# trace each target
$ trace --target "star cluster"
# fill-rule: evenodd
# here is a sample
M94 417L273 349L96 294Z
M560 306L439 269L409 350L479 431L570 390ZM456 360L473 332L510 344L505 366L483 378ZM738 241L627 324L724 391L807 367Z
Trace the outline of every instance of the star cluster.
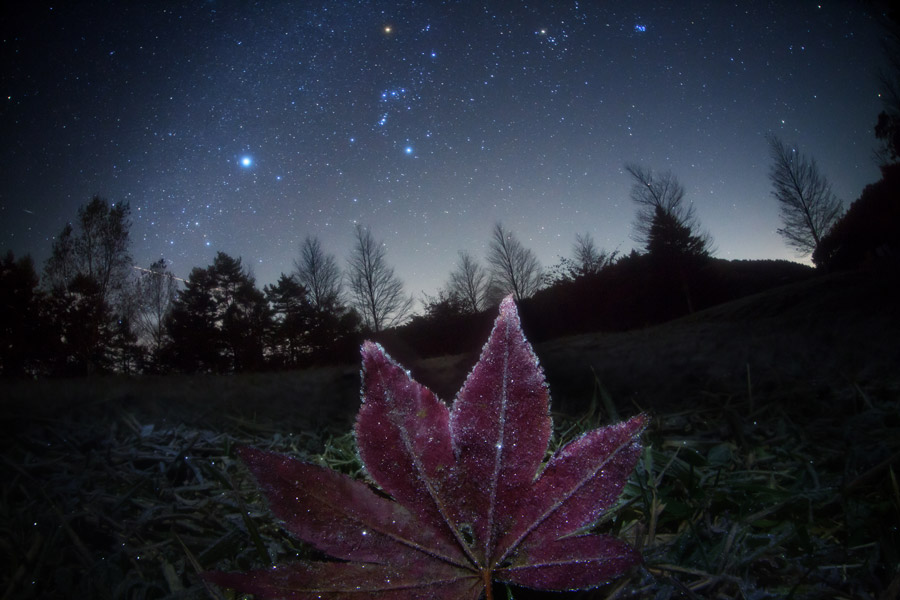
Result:
M539 3L514 7L501 3L244 3L213 0L205 2L36 5L3 19L4 90L0 241L12 250L44 260L54 236L93 194L132 203L135 260L143 266L163 255L179 276L210 263L216 250L242 257L263 284L290 270L304 235L318 235L327 249L342 258L349 253L354 224L363 223L388 244L388 257L412 293L434 292L446 279L461 248L482 256L493 223L500 220L550 265L569 252L576 233L590 232L606 250L629 250L632 214L623 163L633 161L677 174L724 258L791 258L777 234L778 210L769 194L766 132L773 132L811 153L847 203L879 175L872 159L872 129L878 110L879 28L862 4L612 2Z

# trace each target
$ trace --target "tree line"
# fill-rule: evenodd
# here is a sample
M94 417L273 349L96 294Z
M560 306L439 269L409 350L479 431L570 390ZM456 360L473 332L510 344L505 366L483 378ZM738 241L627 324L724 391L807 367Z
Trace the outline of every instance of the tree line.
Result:
M721 290L710 292L712 282L721 289L723 280L709 277L714 246L674 173L656 172L640 164L626 164L624 169L633 181L629 196L637 210L632 234L638 247L626 256L598 248L589 233L577 235L570 256L545 270L531 250L500 222L493 227L484 263L463 249L446 283L435 295L424 297L424 314L411 315L414 302L388 261L385 246L364 226L356 226L353 246L343 269L314 236L303 240L292 271L260 289L240 259L219 251L211 265L194 268L186 279L176 278L163 259L137 270L130 254L130 206L95 197L79 208L75 219L56 236L40 277L30 256L16 258L11 250L0 261L0 371L3 376L77 375L98 372L223 372L296 367L353 359L362 335L378 336L403 324L409 338L427 339L437 353L458 351L450 337L433 335L464 319L476 318L508 294L547 313L590 302L593 310L565 309L589 327L610 327L612 313L618 327L636 326L690 312L722 298ZM823 270L879 264L896 271L900 262L900 53L900 27L896 21L889 25L886 48L891 69L882 79L884 107L874 128L883 179L870 185L846 211L812 158L773 135L767 137L771 162L769 176L782 223L778 231L786 243ZM563 323L557 334L569 332Z
M409 320L414 302L388 262L385 245L366 228L357 225L353 248L342 270L316 237L307 237L302 243L292 271L260 289L240 259L219 251L210 266L194 268L186 279L176 277L162 258L145 268L135 267L130 253L131 209L127 203L113 204L98 196L79 208L76 217L54 239L40 278L30 256L17 258L10 250L0 261L0 287L3 305L0 368L4 376L77 375L105 372L225 372L298 367L350 359L361 337L381 332ZM542 271L532 252L500 224L495 225L486 268L465 252L448 288L460 310L476 313L510 292L520 299L532 294L541 284Z
M385 245L363 226L356 226L353 247L342 270L316 237L305 238L290 273L282 273L277 282L260 287L240 259L219 251L209 266L194 268L185 280L176 277L162 258L145 268L134 267L130 252L131 212L128 203L114 204L98 196L79 208L75 219L56 236L40 278L30 257L16 258L10 250L0 262L3 309L1 370L6 376L79 375L100 372L225 372L296 367L350 359L361 336L379 333L409 321L414 301L388 261ZM493 227L484 264L464 250L445 287L424 301L426 317L480 313L509 293L520 302L546 286L597 272L613 261L614 256L597 250L590 235L578 235L574 258L562 260L554 270L543 270L534 253L500 222ZM658 240L658 231L648 229L648 236Z
M411 336L487 310L509 293L521 303L541 292L543 297L617 278L620 289L649 276L629 304L648 304L642 318L647 322L686 313L708 303L708 292L697 298L701 277L714 251L712 236L701 227L693 205L685 200L685 189L671 172L657 173L637 163L624 166L632 181L630 197L636 209L633 234L640 249L626 256L598 248L590 233L577 234L571 254L546 270L514 233L500 223L494 224L484 262L463 249L446 282L435 296L424 296L424 314L412 315L413 300L389 263L385 245L363 226L356 226L353 247L342 270L335 256L324 251L319 238L309 236L301 244L291 272L260 289L240 259L219 251L210 266L194 268L186 279L176 278L162 258L145 268L135 268L130 253L130 207L95 197L78 209L76 217L55 239L40 278L30 257L15 258L11 251L0 262L2 298L2 373L6 376L77 375L99 372L228 372L297 367L353 360L359 340L405 324ZM845 214L813 162L771 137L773 194L781 205L785 241L810 255L819 266L853 266L872 254L851 249L862 223L889 227L883 211L872 210L872 197L889 197L897 187L897 167L885 166L885 180L868 188L854 205L863 207ZM866 244L879 243L872 237L862 237Z

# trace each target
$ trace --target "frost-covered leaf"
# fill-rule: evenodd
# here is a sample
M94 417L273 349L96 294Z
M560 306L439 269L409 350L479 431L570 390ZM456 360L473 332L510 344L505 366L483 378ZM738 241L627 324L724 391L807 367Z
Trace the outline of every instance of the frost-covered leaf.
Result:
M641 452L639 436L645 426L645 417L639 416L619 424L590 431L566 445L553 456L531 488L529 499L518 512L516 524L508 529L500 546L504 554L524 543L532 547L569 535L594 522L616 501Z
M334 557L345 560L379 563L388 562L386 558L419 559L423 551L448 562L464 563L464 559L458 546L444 533L425 526L402 505L377 494L366 484L332 470L285 456L252 448L241 448L239 454L259 483L268 500L272 511L292 534Z
M367 341L362 348L364 398L357 419L355 430L359 453L368 473L381 488L417 515L424 522L451 533L447 526L450 517L447 513L451 508L442 502L445 488L453 479L455 460L451 444L448 408L431 391L412 380L404 370L386 355L380 346Z
M619 575L641 559L639 554L626 543L610 536L588 535L587 536L569 537L524 549L511 566L496 570L494 576L499 580L528 587L546 590L571 590L595 587Z
M407 562L400 566L360 563L330 562L297 562L247 573L207 573L206 578L219 586L237 589L244 593L250 593L260 598L276 598L280 600L347 599L362 600L372 598L387 600L476 600L482 593L482 582L467 571L438 562L423 560Z
M522 497L528 497L535 474L546 452L551 432L548 391L538 361L522 332L515 306L509 297L501 304L499 317L479 360L465 382L453 406L451 418L451 431L459 469L458 503L463 508L462 521L471 524L475 537L481 542L475 549L479 558L491 556L496 541L495 536L507 529L515 516L514 509Z
M263 597L305 599L398 598L491 599L490 581L495 580L546 590L591 588L619 575L641 560L639 554L619 539L600 535L576 535L612 507L640 454L640 435L647 422L642 415L614 426L591 431L564 447L543 466L551 430L548 393L539 364L522 331L512 298L507 298L481 355L450 410L431 391L417 383L375 343L363 345L363 400L355 430L360 456L370 477L389 498L361 482L329 470L280 455L245 448L239 453L267 496L272 510L292 534L342 562L299 562L249 573L208 573L209 581Z

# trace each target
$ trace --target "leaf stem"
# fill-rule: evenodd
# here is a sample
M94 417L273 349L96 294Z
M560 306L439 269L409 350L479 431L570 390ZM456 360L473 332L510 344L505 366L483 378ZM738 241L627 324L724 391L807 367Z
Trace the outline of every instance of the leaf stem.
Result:
M481 572L486 594L486 600L493 600L492 584L491 577L491 570L488 568L484 568Z

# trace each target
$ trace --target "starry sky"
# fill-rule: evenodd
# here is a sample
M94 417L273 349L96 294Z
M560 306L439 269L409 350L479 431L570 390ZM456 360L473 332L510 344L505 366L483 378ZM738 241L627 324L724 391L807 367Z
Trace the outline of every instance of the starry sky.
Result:
M590 232L600 248L630 252L634 213L624 163L637 162L658 171L671 170L684 185L702 226L713 236L718 257L730 259L797 258L775 231L780 224L768 177L768 131L813 156L846 205L878 177L873 129L879 110L880 28L869 3L845 1L763 1L369 2L191 1L4 3L2 20L2 107L0 111L0 249L32 254L41 269L55 235L94 194L133 207L132 252L139 266L164 257L179 277L211 263L217 250L242 258L262 286L291 270L304 236L315 234L343 266L358 222L386 243L387 257L411 294L433 293L446 281L462 248L483 259L493 224L501 220L548 267L570 253L576 233Z

